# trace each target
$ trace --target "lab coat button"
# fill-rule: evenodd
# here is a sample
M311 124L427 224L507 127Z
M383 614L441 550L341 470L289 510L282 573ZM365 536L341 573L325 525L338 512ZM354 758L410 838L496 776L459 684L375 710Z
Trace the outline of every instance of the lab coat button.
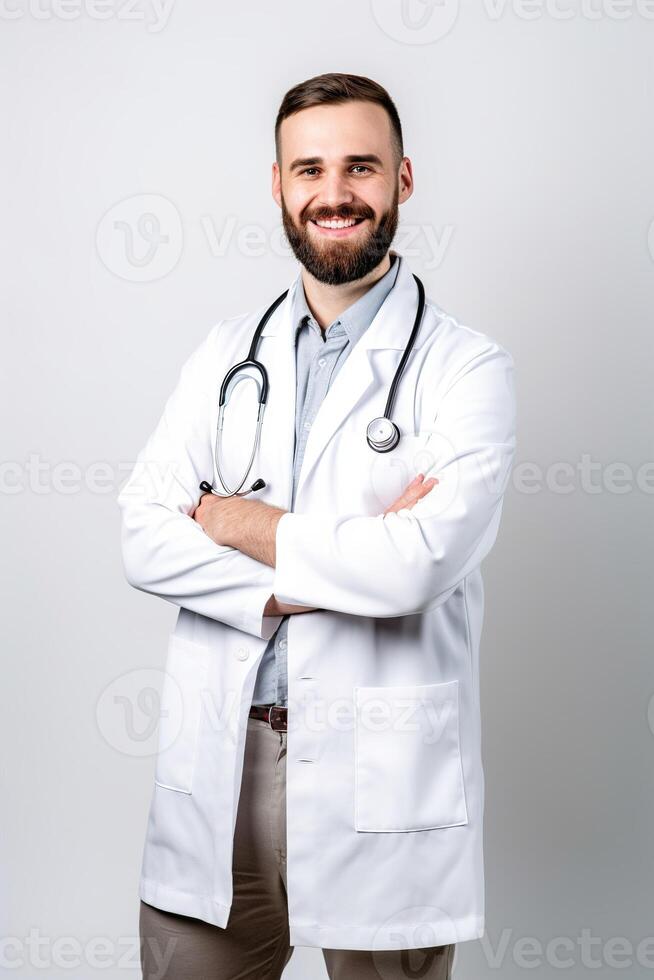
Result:
M244 661L248 659L249 655L249 650L245 648L239 648L236 652L236 656L238 660Z

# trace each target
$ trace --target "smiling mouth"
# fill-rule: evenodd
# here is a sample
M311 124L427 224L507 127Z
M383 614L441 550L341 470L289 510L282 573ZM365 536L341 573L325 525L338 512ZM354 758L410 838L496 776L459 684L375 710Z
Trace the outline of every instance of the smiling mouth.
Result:
M321 227L334 228L340 228L353 226L364 220L363 218L333 218L331 219L319 219L315 220L311 219L313 223Z
M347 235L352 229L356 227L367 219L359 217L360 218L343 218L321 219L315 220L310 218L310 222L323 233L333 236L340 236Z

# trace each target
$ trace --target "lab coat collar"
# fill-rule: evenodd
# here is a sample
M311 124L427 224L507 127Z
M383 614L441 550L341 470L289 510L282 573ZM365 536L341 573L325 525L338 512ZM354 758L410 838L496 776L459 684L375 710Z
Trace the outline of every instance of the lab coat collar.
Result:
M365 330L356 345L368 349L404 349L409 338L418 302L418 289L406 259L394 250L390 250L400 262L395 284L388 294L369 327ZM262 332L261 336L284 336L293 343L296 324L293 317L297 289L303 289L301 271L299 271L289 287L287 297L271 317ZM420 330L414 346L417 350L421 346L425 338L425 330Z
M368 328L395 283L400 263L399 257L391 251L391 265L385 274L369 289L365 293L352 303L328 325L329 337L334 335L331 329L334 323L340 323L350 345L354 346ZM295 304L293 312L294 341L297 345L298 332L302 329L321 331L306 300L306 291L300 274L295 294ZM307 325L304 320L308 317L313 321L313 325ZM325 339L324 333L321 339Z

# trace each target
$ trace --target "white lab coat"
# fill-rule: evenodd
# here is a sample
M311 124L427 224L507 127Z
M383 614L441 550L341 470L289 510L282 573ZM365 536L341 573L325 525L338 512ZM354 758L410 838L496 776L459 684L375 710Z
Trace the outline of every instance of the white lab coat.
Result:
M377 455L365 444L366 425L384 412L388 389L409 335L417 306L417 287L405 258L395 286L347 359L320 407L308 440L294 508L278 524L276 569L213 542L189 515L198 502L200 480L215 479L213 451L219 385L228 367L245 357L263 308L219 322L186 362L161 418L118 498L122 513L122 553L128 583L181 607L167 651L155 779L139 891L145 903L227 927L232 901L232 844L241 781L247 720L258 664L280 618L261 615L271 593L285 603L320 607L290 618L288 636L287 867L290 945L348 949L407 949L476 939L484 933L483 814L484 786L480 739L479 650L484 601L480 565L496 538L515 449L515 405L512 356L498 343L447 315L429 299L413 354L400 381L393 416L403 436L396 450ZM260 475L268 484L257 498L286 509L290 506L296 387L291 308L300 273L263 332L258 355L269 371L270 389L258 457L247 485ZM224 476L238 482L252 447L254 385L237 386L225 420ZM413 508L384 516L384 511L419 471L441 482Z

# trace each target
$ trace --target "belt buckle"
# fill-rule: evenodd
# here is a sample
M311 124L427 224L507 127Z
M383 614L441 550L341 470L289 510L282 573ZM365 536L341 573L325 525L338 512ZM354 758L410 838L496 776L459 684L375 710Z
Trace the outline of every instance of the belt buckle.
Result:
M287 727L285 723L282 728L273 728L273 717L278 717L281 722L287 722L284 714L287 710L284 706L272 705L269 710L269 716L268 723L272 730L277 731L286 731ZM273 715L274 712L279 712L279 715Z

